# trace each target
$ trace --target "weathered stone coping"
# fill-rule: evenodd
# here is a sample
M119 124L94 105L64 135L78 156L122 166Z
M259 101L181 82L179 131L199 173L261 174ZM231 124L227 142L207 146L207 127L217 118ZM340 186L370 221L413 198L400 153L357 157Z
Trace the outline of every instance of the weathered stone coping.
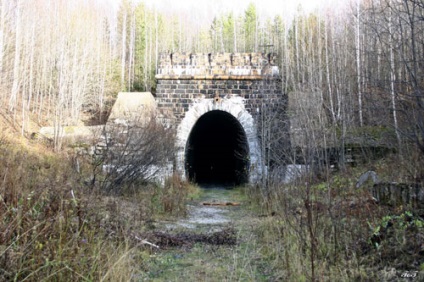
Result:
M251 75L160 75L160 74L155 76L156 79L165 80L251 80L278 79L278 77L273 76Z

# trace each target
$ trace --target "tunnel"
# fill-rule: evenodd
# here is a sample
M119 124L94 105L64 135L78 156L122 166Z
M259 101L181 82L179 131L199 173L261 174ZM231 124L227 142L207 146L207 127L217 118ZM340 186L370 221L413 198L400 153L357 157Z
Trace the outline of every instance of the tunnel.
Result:
M245 131L242 126L236 118L227 112L218 110L214 110L206 113L199 118L193 127L188 138L185 151L185 165L186 175L190 181L198 184L203 187L223 187L228 188L247 183L249 178L249 146Z

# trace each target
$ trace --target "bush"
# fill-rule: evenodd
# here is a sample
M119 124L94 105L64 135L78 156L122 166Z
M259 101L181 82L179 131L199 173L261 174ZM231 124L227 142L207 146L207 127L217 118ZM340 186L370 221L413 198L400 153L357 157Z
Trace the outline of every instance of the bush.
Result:
M102 190L110 192L121 193L125 187L131 187L134 183L142 184L164 178L168 172L168 167L172 164L174 153L174 130L163 125L153 116L141 121L140 117L121 123L111 123L105 126L105 145L101 153L94 156L93 163L94 178L100 181L100 185ZM99 170L101 166L103 170L101 174Z

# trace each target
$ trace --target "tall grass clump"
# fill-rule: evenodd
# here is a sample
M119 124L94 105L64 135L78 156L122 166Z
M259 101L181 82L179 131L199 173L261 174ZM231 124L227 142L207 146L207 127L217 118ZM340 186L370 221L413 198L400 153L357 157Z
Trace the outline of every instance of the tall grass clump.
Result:
M187 207L186 203L187 199L195 197L199 192L199 188L195 185L183 180L178 174L174 173L174 174L166 179L163 189L161 189L161 204L165 213L173 215L181 216L185 216L187 213Z
M104 277L110 280L129 280L133 271L128 266L134 244L121 233L111 234L106 226L102 226L101 216L95 206L96 195L88 190L82 183L83 176L75 172L71 159L65 154L53 154L44 148L26 146L21 142L3 136L0 141L0 281L73 281L100 280ZM120 269L119 273L113 269Z
M346 168L343 172L329 173L323 180L310 172L291 184L271 183L266 187L266 193L253 188L248 195L263 209L261 213L267 215L259 224L255 231L261 246L261 259L268 262L268 271L274 275L276 280L293 281L361 281L378 280L382 277L389 279L399 278L405 270L419 270L423 263L423 259L418 259L422 253L420 249L424 232L423 218L409 206L388 206L377 202L366 187L356 188L357 177L364 168Z
M142 270L143 258L147 258L150 250L143 242L141 234L152 227L150 223L155 221L155 217L167 215L182 216L186 215L186 202L188 198L197 196L198 188L184 181L177 175L170 176L163 185L156 184L142 177L139 181L132 178L128 181L117 180L109 174L97 168L105 163L93 163L90 156L76 155L73 150L54 153L46 146L14 136L0 135L0 281L128 281L137 278ZM113 184L114 189L104 189L104 178Z

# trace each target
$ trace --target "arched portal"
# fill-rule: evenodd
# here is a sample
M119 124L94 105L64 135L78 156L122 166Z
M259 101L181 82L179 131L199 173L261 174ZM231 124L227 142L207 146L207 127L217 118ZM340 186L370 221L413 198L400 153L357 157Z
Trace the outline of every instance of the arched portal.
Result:
M247 182L254 183L258 181L262 173L261 157L254 119L244 106L244 99L238 96L229 96L218 100L214 99L198 98L190 107L178 127L177 134L176 170L183 178L197 182L203 181L213 184L213 179L218 179L217 183L233 182L239 184ZM213 171L213 175L217 173L221 177L213 178L206 175L208 165Z
M218 110L214 110L207 113L200 117L192 129L186 144L185 155L185 171L189 180L203 185L209 185L232 186L247 183L249 178L249 149L246 134L240 123L230 114L226 112Z

